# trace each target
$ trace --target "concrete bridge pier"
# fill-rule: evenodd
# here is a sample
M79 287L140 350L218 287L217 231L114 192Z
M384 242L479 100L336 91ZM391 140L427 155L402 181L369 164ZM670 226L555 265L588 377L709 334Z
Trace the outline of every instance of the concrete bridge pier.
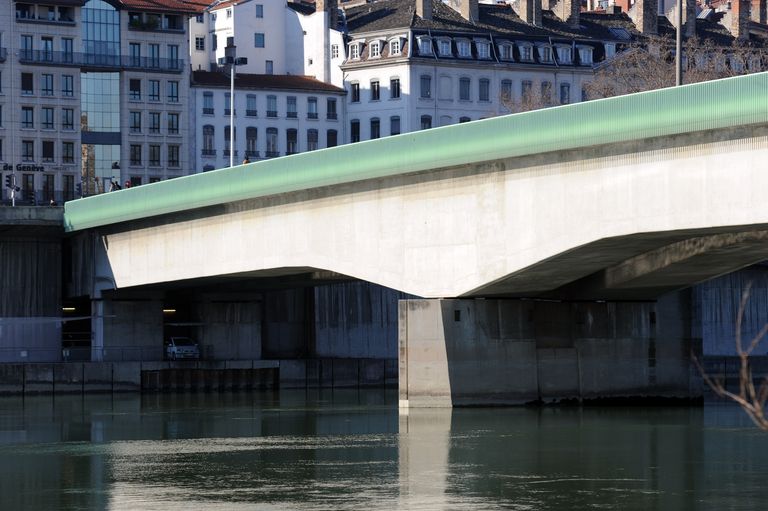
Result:
M503 299L424 299L402 300L399 305L399 379L401 407L436 407L521 404L531 402L630 397L665 397L692 398L700 396L701 387L690 359L691 350L700 352L701 340L691 338L690 291L668 294L654 302L579 302Z
M91 300L91 327L92 331L91 352L91 361L147 361L163 359L163 298L161 293L117 293L102 292L99 297Z

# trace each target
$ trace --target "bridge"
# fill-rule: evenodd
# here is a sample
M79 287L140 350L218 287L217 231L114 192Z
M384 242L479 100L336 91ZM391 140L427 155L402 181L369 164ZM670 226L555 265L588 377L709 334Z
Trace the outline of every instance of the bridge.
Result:
M768 252L768 172L768 73L747 76L523 113L374 140L189 176L66 203L64 219L81 267L90 269L80 293L98 297L102 291L153 289L202 283L226 289L227 283L263 279L353 279L424 297L400 302L400 385L404 405L488 404L527 399L534 385L539 396L576 396L603 395L606 356L618 364L612 385L625 393L645 393L649 386L685 394L691 387L687 356L692 340L685 328L685 305L672 292L765 259ZM510 383L509 373L518 371L518 381ZM487 378L477 384L478 370Z

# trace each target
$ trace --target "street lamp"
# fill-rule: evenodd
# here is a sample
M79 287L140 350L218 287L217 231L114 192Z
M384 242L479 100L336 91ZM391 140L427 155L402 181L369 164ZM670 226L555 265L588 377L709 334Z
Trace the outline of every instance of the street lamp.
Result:
M676 86L682 85L682 30L683 32L682 24L683 16L682 12L683 6L683 0L677 0L677 19L676 42L676 57L675 61L676 67Z
M230 167L234 166L234 152L235 130L234 123L235 103L234 84L237 65L243 65L247 64L247 58L242 57L237 59L236 54L236 47L233 37L230 45L225 47L225 57L219 59L219 64L224 65L226 64L230 66Z

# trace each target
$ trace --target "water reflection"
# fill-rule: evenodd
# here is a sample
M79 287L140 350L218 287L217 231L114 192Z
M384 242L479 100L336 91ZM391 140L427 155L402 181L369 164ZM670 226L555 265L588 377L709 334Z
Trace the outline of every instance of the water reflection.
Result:
M721 406L698 408L550 408L415 410L399 416L396 392L382 390L319 391L240 394L10 398L0 399L0 503L4 509L186 509L197 506L212 509L568 509L599 508L652 509L763 509L768 499L768 435L753 430L736 408Z

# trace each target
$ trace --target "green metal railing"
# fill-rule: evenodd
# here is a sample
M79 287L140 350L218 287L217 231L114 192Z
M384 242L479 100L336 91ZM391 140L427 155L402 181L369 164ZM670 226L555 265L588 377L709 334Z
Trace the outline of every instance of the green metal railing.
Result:
M768 123L768 72L510 115L351 144L198 174L72 201L65 203L64 226L69 232L148 217L282 193L479 162L707 130Z

